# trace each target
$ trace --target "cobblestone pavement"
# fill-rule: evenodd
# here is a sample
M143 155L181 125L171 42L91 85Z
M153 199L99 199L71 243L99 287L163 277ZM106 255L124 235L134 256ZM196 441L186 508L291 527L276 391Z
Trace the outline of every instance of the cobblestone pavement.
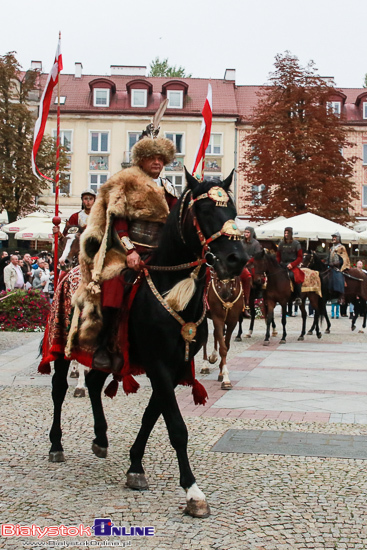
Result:
M349 319L334 320L331 335L324 336L317 347L316 337L308 337L304 343L296 343L301 319L292 317L288 322L289 334L286 345L280 350L276 339L268 349L260 346L263 336L263 325L258 322L253 339L232 344L229 364L234 390L222 392L216 379L216 369L202 380L208 389L210 401L200 412L188 400L189 390L179 387L177 392L189 433L189 458L199 486L205 493L211 508L212 515L204 521L184 516L185 496L180 486L176 456L169 443L164 422L158 422L148 443L144 463L150 487L149 491L133 492L124 487L130 447L137 433L151 391L142 376L138 379L143 384L137 394L126 397L121 390L113 400L103 398L109 427L110 453L105 460L96 458L90 450L93 434L91 410L87 399L74 399L70 388L62 411L66 463L52 464L48 462L50 420L52 412L49 377L36 374L39 335L0 333L0 523L46 526L62 524L92 526L95 517L109 517L117 526L153 525L157 534L153 537L131 537L131 549L242 550L367 549L366 461L361 460L210 452L212 447L228 429L256 429L322 433L367 435L367 424L359 417L360 422L346 422L342 411L330 413L330 396L338 396L345 407L345 394L351 391L355 400L367 398L367 387L349 389L334 385L342 374L341 385L348 383L348 373L358 372L363 376L367 369L364 353L367 335L350 332ZM286 396L296 388L302 398L306 385L307 393L321 394L320 407L329 407L323 415L316 409L313 422L305 410L298 416L269 413L286 413L287 398L280 402L279 411L257 408L259 390ZM57 548L46 536L37 546L32 538L0 538L0 549ZM75 538L60 537L56 541L68 543L70 548L96 548L86 537L77 539L83 546L72 543ZM331 378L322 378L322 368L317 364L321 354L330 360L324 372L333 374ZM287 372L282 372L282 384L270 374L278 371L283 357ZM335 360L330 349L342 350L343 361ZM304 370L314 369L308 380L319 381L307 386ZM255 396L250 408L240 399ZM291 368L298 346L300 361ZM307 342L313 350L306 365ZM266 376L265 382L256 378L255 373ZM299 379L295 377L297 367L302 367ZM110 540L104 548L115 548ZM349 348L351 361L344 359ZM199 359L196 366L199 372L202 363ZM274 403L267 398L266 407Z

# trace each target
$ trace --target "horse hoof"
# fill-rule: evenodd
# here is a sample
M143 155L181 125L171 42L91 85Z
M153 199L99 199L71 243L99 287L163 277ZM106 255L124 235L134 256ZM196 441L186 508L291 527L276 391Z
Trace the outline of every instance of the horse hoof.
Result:
M92 446L92 450L95 455L99 458L106 458L107 456L107 447L101 447L95 443L93 443Z
M286 340L285 339L281 339L283 340L280 340L279 344L286 344Z
M208 359L210 364L215 364L217 362L218 358L216 357L209 357L209 359Z
M322 336L321 332L317 334L317 338L320 339L322 338Z
M359 330L358 333L362 334L365 332L363 330Z
M273 331L272 334L272 336L277 336L278 335L278 331Z
M298 341L304 341L304 337L303 336L299 336L298 339Z
M65 462L65 457L63 451L58 451L54 452L50 452L49 455L49 462L56 463Z
M307 335L308 335L312 336L313 334L313 333L310 329L307 333Z
M242 338L237 336L234 341L237 342L241 342L242 340Z
M70 376L70 378L78 378L79 376L79 375L78 371L73 371L75 370L71 371Z
M222 390L231 390L233 386L232 386L231 382L222 382L221 387Z
M218 382L222 382L223 380L223 376L224 375L220 374L218 376Z
M191 499L187 501L187 505L184 511L185 515L189 515L192 517L201 518L205 518L209 517L210 513L210 509L209 506L205 500L203 501L199 501Z
M146 478L144 473L128 473L127 475L126 486L127 487L134 490L148 490L149 486Z
M356 328L356 326L354 325L353 326L352 324L351 329L353 332Z
M325 334L330 334L330 330L328 329L326 329L325 332Z
M245 338L250 338L253 336L249 333L245 335Z
M263 344L263 346L269 346L270 342L268 341L264 341Z
M200 374L210 374L210 370L209 367L202 367L201 372L200 370Z
M76 388L74 392L73 396L77 398L80 397L85 397L86 393L84 388Z

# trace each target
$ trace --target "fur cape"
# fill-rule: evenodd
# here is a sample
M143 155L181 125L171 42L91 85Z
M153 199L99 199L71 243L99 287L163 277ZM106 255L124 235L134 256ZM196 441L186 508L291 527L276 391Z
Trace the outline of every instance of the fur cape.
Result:
M101 188L96 201L89 216L87 227L83 233L80 242L81 249L79 258L82 280L80 285L73 298L74 314L69 334L66 355L70 356L71 351L75 344L90 352L95 351L96 339L102 328L101 291L100 285L105 281L118 276L126 265L126 255L119 242L113 241L112 234L113 221L115 217L125 218L129 220L140 220L165 223L169 211L163 187L158 187L154 181L139 168L135 166L121 171L110 178Z

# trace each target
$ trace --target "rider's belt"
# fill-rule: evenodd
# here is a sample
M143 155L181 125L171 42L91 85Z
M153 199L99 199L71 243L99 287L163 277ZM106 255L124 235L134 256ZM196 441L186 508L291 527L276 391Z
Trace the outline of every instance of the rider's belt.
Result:
M151 222L139 220L134 220L129 223L129 236L134 245L138 245L149 248L157 248L160 236L163 228L163 224L159 222Z

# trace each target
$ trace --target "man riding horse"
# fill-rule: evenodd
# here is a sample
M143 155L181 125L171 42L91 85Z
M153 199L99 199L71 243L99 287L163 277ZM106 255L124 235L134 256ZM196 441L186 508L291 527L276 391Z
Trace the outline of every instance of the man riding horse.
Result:
M252 275L251 273L254 257L256 253L262 252L263 248L257 239L254 228L250 226L247 226L244 231L244 238L243 242L245 251L249 258L249 260L246 265L241 274L241 280L243 289L245 304L245 309L248 310L249 308ZM248 313L244 310L244 316L248 318L250 317Z
M114 175L100 188L98 197L89 218L87 227L81 238L80 261L81 265L82 281L77 293L76 303L83 312L78 329L78 345L87 350L95 349L95 342L99 343L92 362L94 368L118 372L121 367L121 351L116 343L116 335L120 321L119 312L122 306L126 284L122 272L126 267L138 271L142 262L146 261L157 246L160 233L170 210L177 201L175 190L169 180L159 177L163 167L172 162L175 156L175 148L172 141L149 134L149 125L141 140L136 143L132 150L132 167L123 170Z
M284 231L284 239L279 244L277 252L277 260L280 265L288 270L289 277L293 284L294 289L295 303L297 305L301 305L302 301L301 296L301 287L305 277L303 272L297 267L302 263L303 255L301 245L298 240L293 239L293 227L286 227Z
M335 232L332 236L332 245L329 252L328 264L331 270L330 285L330 290L339 294L339 301L342 303L344 299L344 295L345 279L343 273L346 270L350 268L350 260L345 246L341 244L341 237L339 232Z

